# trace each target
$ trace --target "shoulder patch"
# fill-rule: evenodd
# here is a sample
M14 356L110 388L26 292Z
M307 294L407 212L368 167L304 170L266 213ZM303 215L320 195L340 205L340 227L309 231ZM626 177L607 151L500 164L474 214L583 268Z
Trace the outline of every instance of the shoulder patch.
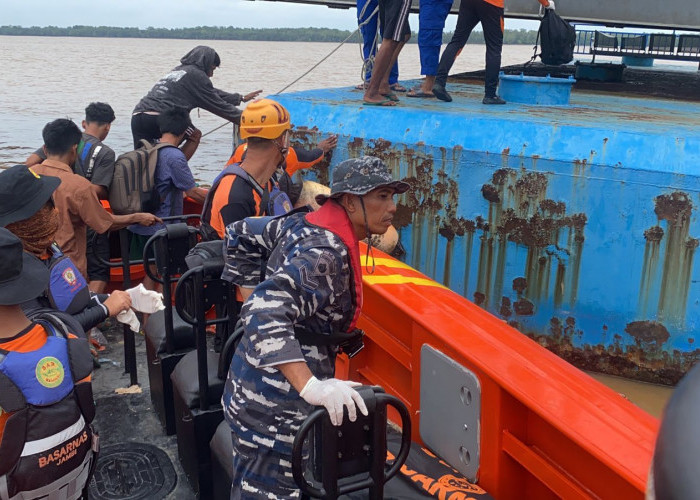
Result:
M336 265L335 260L332 255L326 252L321 252L318 256L317 254L315 261L312 265L306 264L300 268L301 285L310 290L315 290L319 284L317 277L329 276L335 274L336 270Z
M318 257L314 266L314 268L311 274L313 276L324 276L331 275L335 274L335 260L332 255L331 255L323 251Z

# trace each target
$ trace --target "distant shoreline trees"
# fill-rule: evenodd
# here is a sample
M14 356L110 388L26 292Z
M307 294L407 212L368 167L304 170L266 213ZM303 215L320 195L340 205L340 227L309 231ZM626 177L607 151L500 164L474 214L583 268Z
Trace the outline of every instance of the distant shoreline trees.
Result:
M144 29L129 27L89 26L77 25L63 28L54 26L42 27L0 26L0 35L11 36L93 37L118 38L192 39L197 40L232 40L302 42L341 42L350 35L352 31L326 28L281 28L267 29L224 27L164 28L151 27ZM537 31L521 29L519 30L506 30L504 36L504 44L535 44ZM468 43L483 43L483 32L473 31ZM444 32L443 43L449 42L453 32ZM356 42L360 40L358 32L350 41ZM411 37L411 43L417 42L417 32Z

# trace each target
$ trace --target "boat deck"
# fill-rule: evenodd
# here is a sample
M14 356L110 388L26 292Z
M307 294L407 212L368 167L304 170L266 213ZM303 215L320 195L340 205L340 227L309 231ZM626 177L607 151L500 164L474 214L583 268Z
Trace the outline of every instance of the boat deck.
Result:
M362 106L362 92L350 87L321 89L289 93L277 97L293 111L293 117L302 112L310 117L305 126L327 132L381 139L390 143L421 144L447 148L460 147L466 151L519 155L567 162L578 160L597 164L672 173L696 173L695 163L690 161L700 157L700 103L619 93L616 86L608 87L592 84L573 89L570 106L540 106L512 103L501 106L484 106L481 102L484 87L478 83L462 83L455 78L447 84L454 101L447 103L434 99L410 98L399 94L401 101L396 107ZM420 80L404 82L407 86L419 85Z
M97 409L94 425L100 436L101 450L105 451L116 445L124 445L126 460L120 462L119 455L107 457L102 451L96 475L100 483L99 491L93 481L90 498L109 500L126 499L163 499L176 500L194 498L194 493L188 482L178 459L177 439L175 435L166 436L151 403L146 359L145 336L136 335L136 349L139 386L129 387L130 377L124 370L124 354L122 328L120 323L105 331L107 342L104 351L99 351L100 367L93 371L93 390ZM141 444L152 445L166 453L173 470L168 470L168 461L161 459L159 464L145 460L134 463L128 461L128 449ZM171 486L159 487L157 483L168 480ZM144 467L149 471L139 479Z

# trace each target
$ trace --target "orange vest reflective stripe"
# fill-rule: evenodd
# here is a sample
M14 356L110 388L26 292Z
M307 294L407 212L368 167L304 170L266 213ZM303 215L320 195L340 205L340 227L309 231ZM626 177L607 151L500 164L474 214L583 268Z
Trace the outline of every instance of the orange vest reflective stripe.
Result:
M286 171L291 177L298 169L303 168L300 164L296 152L293 147L289 147L286 159ZM247 148L247 143L239 145L227 162L226 166L241 162Z

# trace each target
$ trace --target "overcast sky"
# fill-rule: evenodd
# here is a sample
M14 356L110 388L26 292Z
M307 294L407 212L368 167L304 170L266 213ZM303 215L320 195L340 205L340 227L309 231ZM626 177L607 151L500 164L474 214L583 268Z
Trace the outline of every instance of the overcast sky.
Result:
M41 26L53 25L62 27L75 25L136 27L145 28L150 26L172 28L202 26L224 26L265 28L288 27L325 27L349 30L356 28L356 9L331 9L326 7L274 1L222 0L0 0L0 25ZM506 28L525 28L536 29L536 23L524 21L507 21ZM449 16L446 30L453 30L457 16ZM413 31L418 31L417 15L411 17Z

